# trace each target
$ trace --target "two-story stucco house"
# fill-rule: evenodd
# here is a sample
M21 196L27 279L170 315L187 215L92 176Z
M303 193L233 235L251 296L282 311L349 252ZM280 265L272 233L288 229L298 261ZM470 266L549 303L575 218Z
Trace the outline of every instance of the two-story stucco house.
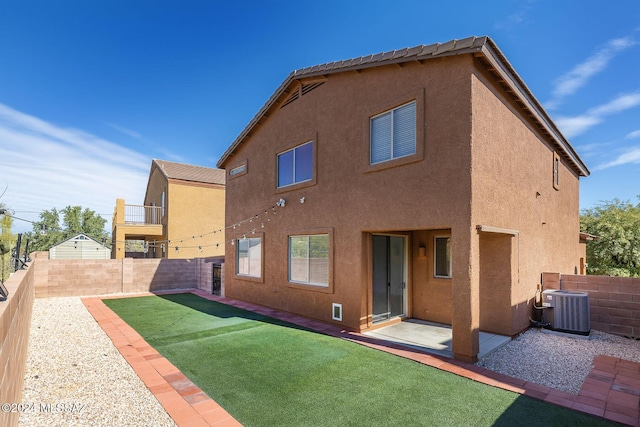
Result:
M112 224L112 258L125 258L125 240L144 240L146 248L145 256L151 258L190 258L224 256L224 239L219 231L224 229L225 197L225 171L219 169L154 159L152 161L143 205L127 205L123 199L117 199Z
M589 174L588 169L490 37L471 38L421 46L301 69L290 74L219 160L218 167L227 169L226 202L226 295L363 331L409 317L451 325L455 358L470 361L477 359L479 330L512 336L528 327L536 288L542 271L577 272L585 252L579 241L579 178ZM254 225L244 221L256 213ZM269 206L279 205L272 216ZM268 222L258 217L263 210Z

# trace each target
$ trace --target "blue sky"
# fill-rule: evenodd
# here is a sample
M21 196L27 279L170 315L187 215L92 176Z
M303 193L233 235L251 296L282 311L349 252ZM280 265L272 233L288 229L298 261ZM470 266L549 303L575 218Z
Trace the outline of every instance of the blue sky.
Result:
M91 208L110 222L116 197L133 204L142 204L152 158L215 167L215 162L292 70L322 63L418 45L484 35L491 36L593 172L590 177L581 180L581 208L616 198L635 201L640 189L640 2L634 0L607 2L586 0L488 1L335 1L315 2L293 1L67 1L3 0L0 16L0 194L7 188L0 200L19 217L37 221L40 210L78 205ZM16 220L13 231L30 231L31 224Z

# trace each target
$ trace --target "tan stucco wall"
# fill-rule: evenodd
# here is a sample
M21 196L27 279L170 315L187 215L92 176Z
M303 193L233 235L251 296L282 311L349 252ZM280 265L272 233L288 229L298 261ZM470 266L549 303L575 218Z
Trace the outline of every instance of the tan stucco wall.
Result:
M539 136L531 131L532 124L516 114L516 108L506 95L492 88L487 78L479 71L472 76L473 100L473 223L517 230L519 235L507 238L512 241L512 255L514 259L514 279L510 291L511 313L505 314L501 321L509 320L503 328L495 328L501 322L493 312L489 317L495 318L488 329L504 333L508 331L512 334L527 327L531 310L531 302L543 271L557 271L570 274L579 271L580 257L585 253L579 242L579 179L562 161L557 191L553 185L553 149L541 140ZM495 280L495 272L482 272L481 277L490 283L480 283L484 293L496 291L490 280ZM498 266L490 261L481 267L491 270ZM504 297L483 295L484 300Z
M224 228L225 203L224 186L220 185L180 181L166 178L154 165L150 174L145 201L145 206L162 206L162 193L165 192L165 214L162 219L164 234L156 239L160 240L171 240L165 246L166 258L186 258L224 256L224 234L219 232L213 233L214 230L220 230ZM161 249L157 248L156 257L161 257ZM179 249L175 250L176 245Z
M162 229L162 235L152 238L147 239L150 245L149 253L148 257L159 258L163 257L161 247L155 247L155 254L154 251L154 241L167 241L167 213L168 199L167 195L168 191L168 182L166 176L157 167L153 162L147 186L144 203L145 206L162 206L162 193L165 192L165 209L161 219ZM167 254L166 249L164 254ZM162 244L161 242L158 246Z
M169 184L167 210L168 220L168 233L167 238L171 241L167 252L168 258L186 258L224 256L224 233L220 231L224 229L224 221L225 191L223 186L174 183L170 181ZM174 250L177 245L179 250Z
M413 233L413 254L419 254L419 246L425 246L426 256L413 256L412 292L413 304L412 317L444 324L452 324L452 279L435 277L434 270L434 238L450 236L450 230L435 230L429 231L421 230Z
M409 64L401 68L391 66L362 72L331 75L328 82L280 110L276 110L247 143L242 145L225 166L227 170L246 161L248 174L227 180L227 225L232 224L273 205L281 197L287 199L287 206L277 213L264 229L265 258L264 281L260 284L235 277L235 247L227 244L227 295L331 321L331 302L343 304L344 325L356 328L367 327L370 323L369 233L435 229L455 229L453 236L454 257L453 274L456 279L447 281L450 290L459 277L463 284L469 261L468 246L470 177L469 172L470 99L469 58L453 58L447 61L435 60L424 65ZM370 116L416 98L418 115L426 126L418 132L419 146L423 149L422 158L405 165L370 171L368 165L368 125ZM335 243L333 250L333 294L309 287L302 289L287 286L287 233L303 232L320 227L334 227ZM316 141L317 181L315 185L283 191L276 190L276 154L312 139ZM246 229L228 230L227 240L240 237ZM460 67L453 71L447 65L450 60ZM438 293L448 293L441 283ZM298 203L305 196L305 204Z
M288 105L270 112L223 166L228 170L246 163L247 173L227 180L227 226L269 210L280 198L286 199L286 207L280 208L260 230L264 245L263 277L257 281L235 276L235 247L227 243L227 296L266 305L331 322L331 303L343 305L343 326L359 329L371 327L371 233L404 233L409 237L408 316L453 324L453 348L457 358L473 359L478 351L477 337L482 323L489 328L512 335L525 327L539 274L545 270L569 270L578 262L578 180L563 166L560 191L552 190L552 151L534 135L531 125L519 118L500 92L489 88L470 54L426 61L329 75L326 83ZM413 99L417 102L417 156L375 167L368 166L369 117ZM287 235L328 228L332 230L333 277L328 289L289 285ZM276 154L314 139L314 181L280 190L276 188ZM446 230L452 238L452 279L433 279L433 236L436 230ZM480 224L519 230L518 237L482 236L475 229ZM247 223L227 231L227 242L251 232L255 225ZM497 279L501 288L500 296L488 296L486 292ZM491 268L510 265L509 273L489 274ZM417 256L417 249L423 242L428 250L424 259ZM504 260L491 260L491 254L508 257ZM482 307L496 313L481 315ZM482 247L488 254L481 260Z

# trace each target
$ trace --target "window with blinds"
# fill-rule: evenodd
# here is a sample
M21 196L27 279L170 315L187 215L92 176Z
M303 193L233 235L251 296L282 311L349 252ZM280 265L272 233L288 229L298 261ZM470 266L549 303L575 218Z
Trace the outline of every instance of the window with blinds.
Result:
M370 153L370 163L374 164L412 155L416 153L416 101L411 102L378 115L371 118L370 125L371 142Z

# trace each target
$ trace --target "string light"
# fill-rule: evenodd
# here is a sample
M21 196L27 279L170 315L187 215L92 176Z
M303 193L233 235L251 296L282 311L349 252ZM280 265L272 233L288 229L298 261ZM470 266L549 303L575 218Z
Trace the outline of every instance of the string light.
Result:
M197 238L204 238L205 236L219 234L226 230L236 230L246 223L253 223L253 220L259 220L260 215L267 216L266 221L267 223L271 222L271 217L277 213L277 207L281 208L285 206L285 199L280 199L276 204L270 207L271 211L271 216L269 214L269 208L265 209L259 213L240 221L228 226L210 231L210 232L177 239L158 241L157 240L152 243L146 242L149 248L155 248L160 247L164 253L164 243L169 244L173 241L183 243L189 239L194 240ZM202 253L203 248L215 246L217 249L221 244L230 243L233 247L235 244L235 237L234 239L208 244L202 244L195 246L176 245L175 249L177 253L181 249L197 248ZM261 229L265 229L265 222L264 219L261 223ZM255 234L257 229L253 228L250 234ZM246 233L243 233L242 238L246 240ZM126 241L114 241L117 243L125 243Z

